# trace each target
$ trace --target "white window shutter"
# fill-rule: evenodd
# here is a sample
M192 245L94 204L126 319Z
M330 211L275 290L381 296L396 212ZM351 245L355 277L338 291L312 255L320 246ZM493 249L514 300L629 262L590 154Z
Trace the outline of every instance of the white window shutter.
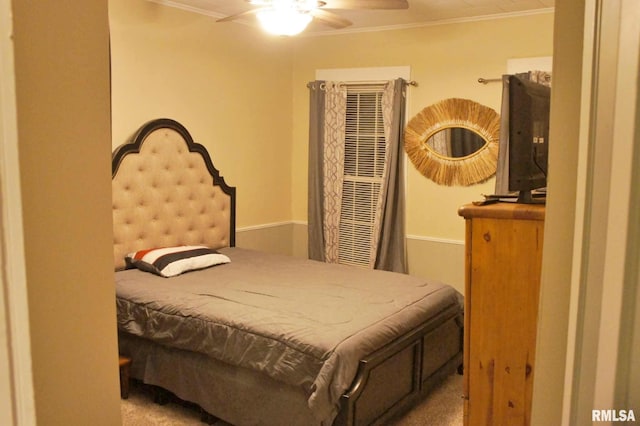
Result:
M386 153L386 144L381 103L385 85L347 85L346 121L343 188L340 223L339 258L340 263L366 267L370 265L370 254L373 235L375 213L382 185Z

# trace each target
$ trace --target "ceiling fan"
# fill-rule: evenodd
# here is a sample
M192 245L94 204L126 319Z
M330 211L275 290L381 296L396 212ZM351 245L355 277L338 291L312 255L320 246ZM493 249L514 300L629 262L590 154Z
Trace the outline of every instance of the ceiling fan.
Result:
M408 9L408 0L325 0L321 1L315 0L244 0L258 7L219 19L217 22L225 22L256 14L264 29L278 35L294 35L302 31L314 19L335 29L341 29L351 25L350 21L326 9Z

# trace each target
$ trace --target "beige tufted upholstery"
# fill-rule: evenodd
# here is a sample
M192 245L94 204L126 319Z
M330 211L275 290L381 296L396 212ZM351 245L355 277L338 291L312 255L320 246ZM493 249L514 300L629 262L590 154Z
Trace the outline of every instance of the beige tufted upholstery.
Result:
M233 194L227 194L220 185L213 186L214 180L202 154L189 151L190 137L182 127L187 138L178 129L160 127L152 129L148 134L140 133L135 138L140 145L139 152L129 152L120 159L119 165L114 164L115 173L112 180L114 243L114 261L116 270L124 268L124 256L130 252L147 248L180 245L203 244L213 248L218 248L233 245L234 219ZM164 120L170 124L172 120Z

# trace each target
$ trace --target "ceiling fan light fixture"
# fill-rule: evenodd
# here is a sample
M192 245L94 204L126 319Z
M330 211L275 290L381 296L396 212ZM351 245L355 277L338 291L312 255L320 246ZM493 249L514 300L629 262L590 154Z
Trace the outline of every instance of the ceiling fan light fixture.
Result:
M262 26L268 32L277 35L283 35L290 36L298 34L303 31L312 20L312 16L308 13L299 11L293 8L274 8L263 9L256 14Z

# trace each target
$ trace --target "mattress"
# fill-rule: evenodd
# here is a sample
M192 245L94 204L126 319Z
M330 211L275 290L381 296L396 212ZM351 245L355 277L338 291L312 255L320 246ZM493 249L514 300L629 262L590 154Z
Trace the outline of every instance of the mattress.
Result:
M301 389L307 395L309 408L320 419L333 417L337 412L339 399L354 379L360 359L419 325L429 322L436 324L462 314L461 295L450 286L436 282L430 282L407 275L318 262L238 248L227 248L219 250L231 259L230 263L169 278L165 278L134 269L116 272L118 330L170 347L204 354L222 362L260 372L276 380Z

